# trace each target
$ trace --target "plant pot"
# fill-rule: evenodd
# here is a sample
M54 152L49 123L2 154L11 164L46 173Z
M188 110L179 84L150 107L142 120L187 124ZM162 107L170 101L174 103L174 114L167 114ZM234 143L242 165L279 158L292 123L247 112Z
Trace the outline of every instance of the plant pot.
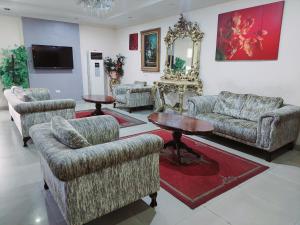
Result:
M115 71L111 71L110 74L111 79L117 79L118 81L119 77L119 76L117 72Z

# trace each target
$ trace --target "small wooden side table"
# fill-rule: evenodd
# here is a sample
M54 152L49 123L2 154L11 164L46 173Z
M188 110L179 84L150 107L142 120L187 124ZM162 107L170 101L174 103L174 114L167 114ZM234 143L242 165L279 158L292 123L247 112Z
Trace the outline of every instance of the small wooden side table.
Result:
M95 103L95 111L91 114L92 116L99 115L104 115L103 111L101 110L102 106L102 104L111 104L115 102L115 100L112 96L102 95L85 95L82 97L84 101L88 102Z

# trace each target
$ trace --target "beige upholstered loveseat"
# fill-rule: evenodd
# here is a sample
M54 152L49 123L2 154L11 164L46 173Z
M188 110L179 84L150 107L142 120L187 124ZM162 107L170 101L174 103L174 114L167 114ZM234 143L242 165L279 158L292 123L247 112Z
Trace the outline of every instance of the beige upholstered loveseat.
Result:
M147 82L141 81L135 81L134 84L127 84L115 85L113 88L113 96L114 96L116 100L114 106L115 107L128 108L130 113L131 113L134 108L145 107L149 107L153 108L154 101L151 93L152 91L152 86L147 86Z
M251 94L237 94L224 91L217 96L201 96L193 97L188 99L188 115L211 122L214 126L215 130L215 134L235 140L258 148L266 151L266 159L270 161L272 152L287 144L294 144L296 141L298 136L300 123L300 107L291 105L285 105L282 98L268 97L259 96Z
M14 91L15 88L4 90L4 94L7 100L12 121L14 121L17 127L23 138L24 146L27 146L27 142L30 138L29 133L29 129L32 125L42 123L49 122L53 116L61 116L67 119L74 119L76 102L71 99L67 99L51 100L50 97L49 90L44 88L36 88Z
M44 189L49 189L61 211L68 225L79 225L84 224L92 220L140 199L148 195L152 198L151 206L156 207L156 193L159 189L160 185L159 176L159 153L163 146L163 140L158 136L149 134L145 134L119 140L119 124L112 116L96 116L88 118L69 120L72 127L86 139L90 146L74 149L72 149L58 141L52 133L53 127L48 123L35 125L30 130L30 135L41 156L41 164L43 175L45 182Z

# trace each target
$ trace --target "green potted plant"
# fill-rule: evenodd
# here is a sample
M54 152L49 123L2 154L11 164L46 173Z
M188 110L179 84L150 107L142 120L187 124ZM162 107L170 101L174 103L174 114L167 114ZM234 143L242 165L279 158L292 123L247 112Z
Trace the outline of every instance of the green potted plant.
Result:
M0 79L3 85L4 89L7 89L12 87L13 86L21 86L24 88L28 88L29 86L28 73L28 68L27 64L28 56L25 46L16 46L15 48L11 49L3 49L1 53L3 57L2 58L0 65Z

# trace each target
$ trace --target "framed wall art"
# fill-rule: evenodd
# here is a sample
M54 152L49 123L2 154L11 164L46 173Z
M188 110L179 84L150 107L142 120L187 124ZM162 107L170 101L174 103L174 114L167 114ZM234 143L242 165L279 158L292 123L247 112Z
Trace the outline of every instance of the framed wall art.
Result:
M281 29L284 5L284 1L282 1L273 3L250 8L243 9L221 14L218 16L218 30L217 37L216 58L217 61L244 60L274 60L278 59L278 55Z
M141 32L141 69L142 71L151 72L159 72L160 70L160 36L161 31L160 27L155 29L147 30Z
M138 50L138 33L132 33L134 34L130 34L129 37L129 50Z

